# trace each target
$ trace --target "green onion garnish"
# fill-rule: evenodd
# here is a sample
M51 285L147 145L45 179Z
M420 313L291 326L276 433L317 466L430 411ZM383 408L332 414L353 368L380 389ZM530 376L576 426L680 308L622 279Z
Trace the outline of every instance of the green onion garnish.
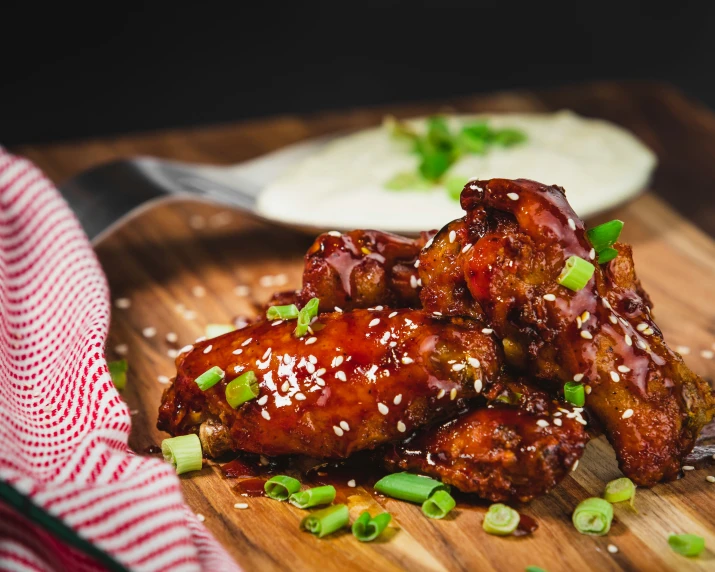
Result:
M573 382L567 382L564 386L564 397L566 401L577 407L583 407L585 403L585 392L584 387L581 383Z
M312 507L331 503L335 499L336 493L336 489L331 485L326 485L313 488L303 491L296 492L290 495L289 499L289 503L301 509L306 509Z
M176 469L177 474L181 474L202 469L202 449L199 437L195 434L190 434L166 439L161 442L161 449L165 461L171 463Z
M423 503L433 495L437 490L447 490L446 485L430 478L404 472L387 475L374 484L374 488L379 492L388 496L402 500L417 503Z
M246 371L237 378L228 383L225 389L225 394L228 404L235 409L246 402L256 398L259 394L259 390L257 378L253 371Z
M264 491L269 498L280 501L287 501L291 496L299 491L301 484L297 479L283 475L277 475L268 480L264 485Z
M514 129L505 128L494 132L491 138L492 143L506 147L509 147L525 141L527 136L521 131Z
M613 507L607 500L599 498L593 497L584 500L575 509L572 517L572 521L576 529L582 534L602 536L607 534L610 529L613 516Z
M273 306L269 307L266 313L267 320L289 320L296 319L299 314L299 310L295 304L289 304L291 305Z
M525 568L525 572L547 572L546 570L540 567L536 566L528 566Z
M578 291L585 287L595 271L595 267L589 262L577 256L570 256L567 260L563 270L557 280L559 284L568 288L574 291Z
M618 250L612 247L608 247L598 253L598 260L597 258L599 264L603 264L609 262L617 257L619 253Z
M197 377L195 381L201 391L205 391L215 385L225 377L225 373L219 366L213 366L198 377Z
M318 298L312 298L299 312L297 319L297 327L295 328L294 335L299 338L306 334L313 318L318 314L319 300Z
M623 228L624 224L622 220L613 220L595 227L586 232L588 238L591 244L597 253L601 252L605 249L612 246L618 239Z
M684 556L691 557L695 557L701 554L705 546L704 538L693 534L673 534L668 537L668 543L673 551Z
M125 358L117 361L108 362L108 368L113 384L118 391L122 391L126 385L126 373L128 369L128 364Z
M314 512L304 518L301 522L301 529L309 532L321 538L327 535L337 531L347 526L349 522L349 511L347 505L343 504L338 504Z
M450 494L443 490L437 490L433 495L422 504L422 512L430 518L437 519L442 519L456 506L456 502Z
M487 533L495 535L509 535L517 528L520 521L520 516L518 512L511 508L503 504L498 503L490 506L485 516L483 523L483 528Z
M610 503L616 503L630 500L635 496L636 490L635 484L628 478L624 477L610 481L605 488L603 498Z
M364 511L355 521L352 526L352 533L360 542L369 542L377 538L385 529L391 520L391 514L384 512L372 518L368 511Z
M205 333L208 340L225 334L233 331L237 328L230 324L217 324L208 324L205 329Z
M464 176L455 175L450 177L445 184L449 197L456 201L460 200L461 193L464 187L470 179L468 177Z

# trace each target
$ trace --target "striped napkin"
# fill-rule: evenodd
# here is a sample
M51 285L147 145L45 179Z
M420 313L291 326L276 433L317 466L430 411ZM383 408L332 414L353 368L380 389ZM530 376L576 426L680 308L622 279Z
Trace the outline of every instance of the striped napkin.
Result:
M111 383L104 352L109 320L109 292L104 274L79 224L50 181L29 161L11 155L0 147L0 570L237 570L237 566L183 502L179 482L172 468L159 460L135 455L126 445L131 424L128 409Z

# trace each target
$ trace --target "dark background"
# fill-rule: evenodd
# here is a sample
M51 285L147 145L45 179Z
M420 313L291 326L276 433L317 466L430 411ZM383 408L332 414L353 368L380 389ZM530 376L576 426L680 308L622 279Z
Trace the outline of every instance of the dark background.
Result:
M524 3L434 2L263 4L246 3L194 3L190 4L96 3L81 11L62 2L49 7L38 3L2 8L0 42L3 55L0 77L0 143L5 145L62 140L235 120L257 116L436 98L509 88L548 87L596 79L665 80L675 84L691 96L715 107L713 8L712 2L572 3L547 9L543 3Z

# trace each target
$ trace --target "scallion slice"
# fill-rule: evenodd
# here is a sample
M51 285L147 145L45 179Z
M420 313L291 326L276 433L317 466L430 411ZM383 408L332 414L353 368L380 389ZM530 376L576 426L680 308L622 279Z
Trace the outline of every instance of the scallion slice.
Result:
M577 407L583 407L585 403L585 390L583 384L575 382L567 382L564 386L564 397L566 401Z
M284 475L277 475L268 480L264 485L264 491L269 498L280 501L287 501L291 496L300 490L300 481L294 478Z
M225 373L219 366L213 366L198 377L197 377L195 381L201 391L204 391L214 386L225 377Z
M611 503L616 503L630 500L635 496L636 490L635 484L628 478L623 477L611 481L606 485L603 496L605 500Z
M297 327L295 328L294 335L299 338L306 334L313 318L317 315L319 306L319 298L312 298L299 312L297 320Z
M598 253L598 264L604 264L616 258L619 254L618 250L612 247L607 247Z
M436 491L443 490L447 490L447 486L431 478L404 472L387 475L374 484L374 488L379 492L388 496L402 500L417 503L423 503L433 495Z
M582 534L602 536L607 534L610 529L613 516L613 507L607 500L599 498L593 497L584 500L575 509L572 517L572 521L576 529Z
M237 328L230 324L217 324L214 323L206 325L205 332L207 339L212 339L233 331Z
M289 320L296 319L299 314L299 310L295 304L289 304L291 305L273 306L269 307L266 313L266 318L269 320Z
M501 503L497 503L490 506L485 516L483 523L483 528L487 533L495 535L509 535L517 528L520 521L520 516L517 511Z
M177 474L181 474L202 469L202 449L200 439L195 433L166 439L164 439L161 444L162 455L165 461L171 463L176 469Z
M597 253L601 252L605 249L612 246L618 239L622 230L624 225L623 221L616 219L592 228L586 232L588 238L591 244Z
M693 534L673 534L668 537L668 543L673 551L684 556L691 557L695 557L701 554L705 546L704 538Z
M461 193L464 187L470 179L465 176L460 176L456 175L450 177L445 183L448 194L450 198L456 201L460 200Z
M433 495L422 504L422 512L431 519L442 519L456 506L456 502L450 494L443 490L437 490Z
M246 402L256 398L259 393L258 381L254 371L246 371L237 378L228 383L225 390L225 394L228 404L235 409Z
M314 512L304 518L301 522L301 529L309 532L320 538L337 531L347 526L349 522L349 511L347 505L343 504L338 504Z
M536 566L528 566L525 568L525 572L547 572L546 570L540 567Z
M128 369L128 362L124 359L108 362L108 368L113 384L118 391L122 391L126 385L126 373Z
M298 491L289 496L289 503L301 509L305 509L316 506L330 504L335 499L336 493L336 489L331 485L326 485L312 488L304 491Z
M557 280L559 284L568 288L574 291L578 291L585 287L595 271L595 267L589 262L577 256L570 256L567 260L563 270Z
M364 511L355 521L352 526L352 533L360 542L369 542L374 540L381 535L391 520L391 514L384 512L372 518L368 511Z

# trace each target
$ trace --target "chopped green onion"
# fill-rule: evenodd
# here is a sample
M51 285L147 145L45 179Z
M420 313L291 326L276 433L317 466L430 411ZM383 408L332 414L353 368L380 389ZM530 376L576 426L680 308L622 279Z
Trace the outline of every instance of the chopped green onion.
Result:
M635 496L636 490L635 484L628 478L623 477L611 481L606 485L603 496L605 500L611 503L616 503L630 500Z
M305 530L321 538L327 535L337 531L347 526L349 522L349 511L347 505L343 504L338 504L314 512L304 518L301 522L301 529Z
M355 521L352 526L352 533L360 542L369 542L377 538L385 529L391 520L391 514L384 512L372 518L368 511L364 511Z
M266 313L267 320L290 320L298 318L299 310L295 304L289 304L291 305L273 306L269 307Z
M573 382L567 382L564 386L564 397L566 401L577 407L583 407L585 403L585 392L584 387L581 383Z
M610 529L613 516L613 507L607 500L599 498L593 497L584 500L575 509L572 517L572 521L576 529L582 534L602 536L607 534Z
M422 504L422 512L430 518L437 519L442 519L456 506L456 502L450 494L443 490L437 490L433 495Z
M404 472L387 475L374 484L375 490L388 496L402 500L417 503L423 503L434 494L437 490L447 490L446 485L430 478Z
M617 257L619 253L618 250L612 247L608 247L599 252L597 260L599 264L603 264L609 262Z
M268 480L264 485L264 491L269 498L280 501L287 501L291 496L299 491L301 484L297 479L283 475L277 475Z
M485 516L483 523L483 528L487 533L495 535L509 535L517 528L520 521L520 516L518 512L511 508L503 504L498 503L490 506Z
M215 385L225 377L225 373L219 366L213 366L198 377L197 377L195 381L201 391L205 391Z
M588 230L586 233L591 244L597 253L600 253L607 248L612 246L618 239L622 230L624 225L623 221L616 219L600 225Z
M419 171L424 178L432 181L436 181L440 179L443 174L447 171L452 163L449 152L437 150L423 155L422 161L419 166Z
M235 326L228 324L208 324L205 329L205 333L208 340L231 332L235 330Z
M128 369L128 364L125 358L117 361L108 362L108 368L113 384L118 391L122 391L126 385L126 373Z
M491 131L485 122L478 124L474 124L463 127L459 135L459 143L461 148L467 152L474 154L482 154L486 153L488 147Z
M684 556L691 557L695 557L701 554L705 546L704 538L693 534L673 534L668 537L668 543L673 551Z
M447 180L445 184L449 197L456 201L459 201L461 194L462 190L469 180L469 177L456 175L451 177Z
M570 256L567 260L563 270L557 280L559 284L568 288L574 291L578 291L585 287L595 271L595 267L589 262L577 256Z
M295 328L294 335L300 338L307 332L313 318L317 316L319 304L319 298L312 298L299 312L297 319L297 327Z
M525 568L525 572L547 572L546 570L540 567L536 566L528 566Z
M326 485L312 488L304 491L298 491L289 496L289 503L301 509L305 509L316 506L326 504L330 504L335 499L336 493L336 489L331 485Z
M417 173L398 173L385 183L385 188L396 191L405 190L425 190L429 189L433 186Z
M257 378L253 371L247 371L227 384L225 391L225 395L228 403L231 407L235 409L246 402L256 398L259 394L259 390Z
M177 474L181 474L202 469L202 449L200 439L195 433L166 439L164 439L161 444L162 455L165 461L171 463L176 469Z
M499 130L493 133L492 137L490 138L492 143L506 147L509 147L523 142L527 138L524 132L514 129L507 128L505 129Z

